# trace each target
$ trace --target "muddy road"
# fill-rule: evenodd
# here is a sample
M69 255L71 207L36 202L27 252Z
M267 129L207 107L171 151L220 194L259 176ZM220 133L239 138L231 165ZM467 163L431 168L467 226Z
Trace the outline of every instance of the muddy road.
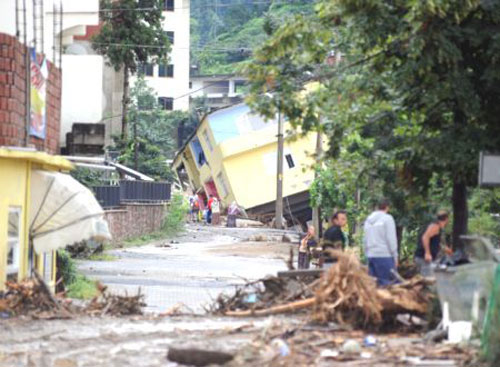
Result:
M75 316L71 319L37 320L23 317L0 319L0 367L115 367L184 366L167 360L167 353L170 347L197 348L228 352L236 357L226 367L259 366L376 366L380 367L421 365L430 366L480 366L469 357L475 352L441 344L424 344L421 334L400 333L376 335L377 346L365 348L355 356L341 354L340 359L334 357L347 341L354 341L361 346L369 332L358 330L340 329L334 324L325 326L310 324L307 312L264 317L240 318L219 317L204 314L204 306L221 292L232 292L234 286L285 269L291 244L296 249L296 235L286 232L287 242L282 242L284 232L265 229L240 228L236 229L217 228L189 225L186 232L174 239L154 242L140 247L111 250L117 260L109 261L80 261L78 267L88 276L101 281L114 293L127 292L134 295L140 287L146 297L146 315L130 317L101 317ZM183 315L162 317L158 315L181 304ZM290 355L283 355L282 340L286 340Z
M177 366L165 359L169 345L188 345L220 348L231 351L250 341L264 327L274 320L260 319L239 320L202 316L205 306L221 292L231 292L235 285L286 269L285 259L289 256L290 243L282 243L283 233L293 240L299 240L293 232L276 231L271 229L245 228L216 228L198 225L188 225L185 232L173 239L158 241L139 247L111 250L116 259L111 261L78 261L78 267L84 274L105 284L114 293L136 294L139 288L145 297L147 315L138 317L106 318L77 317L69 320L33 320L22 318L0 320L2 339L0 346L0 367L28 366L32 367L137 366ZM182 311L189 312L191 316L159 318L154 315L183 303Z
M109 251L117 260L107 261L79 261L78 266L79 270L90 278L99 280L106 285L112 293L120 293L137 294L139 288L145 296L146 312L162 312L181 302L188 309L196 313L203 313L205 308L219 293L233 290L235 286L249 280L255 280L287 268L285 261L288 257L291 243L282 243L283 234L293 240L298 240L298 236L291 232L279 231L268 229L211 227L198 225L188 225L185 232L176 238L154 242L144 246Z

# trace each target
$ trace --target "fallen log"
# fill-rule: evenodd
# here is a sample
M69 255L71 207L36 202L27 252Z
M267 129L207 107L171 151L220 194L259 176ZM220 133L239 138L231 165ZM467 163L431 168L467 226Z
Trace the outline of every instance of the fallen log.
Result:
M265 316L275 314L291 312L313 306L316 301L316 297L312 297L307 299L293 302L282 305L271 307L266 309L256 310L234 311L230 311L224 312L226 316L242 317L253 316Z
M291 277L317 277L321 276L324 272L324 269L299 269L297 270L281 271L277 273L277 276L282 278Z

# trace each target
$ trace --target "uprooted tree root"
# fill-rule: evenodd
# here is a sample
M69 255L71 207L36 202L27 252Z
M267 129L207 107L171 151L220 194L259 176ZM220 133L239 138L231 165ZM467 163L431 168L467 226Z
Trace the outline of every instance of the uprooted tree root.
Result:
M332 255L338 260L320 279L307 286L309 290L314 290L314 296L303 297L308 293L300 293L298 297L282 296L275 298L272 304L261 302L249 307L242 298L249 294L240 288L233 297L219 298L218 310L229 316L262 316L281 313L294 312L303 309L310 309L312 320L320 322L326 322L333 321L338 323L361 327L380 325L392 315L400 313L408 313L424 315L432 296L427 290L430 282L418 276L408 281L385 288L377 288L375 279L368 275L366 267L362 266L355 254L339 251L333 251ZM287 303L282 302L286 299Z
M312 316L314 320L320 322L335 321L342 324L360 324L364 325L369 324L379 324L382 320L382 304L377 295L376 281L368 274L355 255L339 251L333 251L333 255L339 260L324 274L316 291L315 300Z

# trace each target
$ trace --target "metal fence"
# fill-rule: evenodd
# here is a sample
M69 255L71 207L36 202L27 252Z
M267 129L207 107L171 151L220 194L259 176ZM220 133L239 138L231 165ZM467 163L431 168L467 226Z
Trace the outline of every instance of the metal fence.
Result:
M103 208L119 207L121 203L139 202L148 203L168 201L171 197L171 184L164 182L155 182L139 181L121 180L119 184L114 186L108 185L104 186L93 186L92 188L98 201Z

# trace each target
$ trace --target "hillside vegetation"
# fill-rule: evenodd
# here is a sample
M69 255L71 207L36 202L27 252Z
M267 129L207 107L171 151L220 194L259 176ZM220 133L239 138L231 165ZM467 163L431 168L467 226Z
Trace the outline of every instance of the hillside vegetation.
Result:
M279 1L270 2L263 0L228 0L224 1L210 0L191 0L191 65L196 65L198 69L198 74L209 74L232 73L238 72L239 65L250 58L253 49L267 39L269 33L286 19L295 14L302 13L306 14L313 12L314 2L310 0L292 1Z

